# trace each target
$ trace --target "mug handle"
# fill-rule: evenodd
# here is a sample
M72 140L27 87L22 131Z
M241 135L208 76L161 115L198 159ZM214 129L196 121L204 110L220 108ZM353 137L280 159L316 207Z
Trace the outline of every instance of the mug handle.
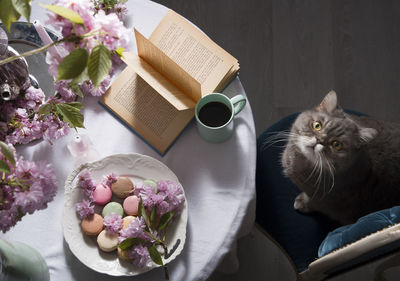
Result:
M242 95L237 95L230 99L230 100L233 105L234 111L234 115L237 115L244 107L246 103L246 98Z

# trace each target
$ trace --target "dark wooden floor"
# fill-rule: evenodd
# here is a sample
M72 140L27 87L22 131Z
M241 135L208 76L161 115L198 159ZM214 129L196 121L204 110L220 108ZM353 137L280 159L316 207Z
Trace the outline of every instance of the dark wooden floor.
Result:
M370 114L384 120L400 121L400 0L334 0L328 1L318 0L157 0L155 1L173 9L187 18L195 24L226 50L239 59L241 65L240 78L244 86L254 113L257 135L261 133L265 128L285 115L308 108L317 104L330 89L337 90L341 106Z

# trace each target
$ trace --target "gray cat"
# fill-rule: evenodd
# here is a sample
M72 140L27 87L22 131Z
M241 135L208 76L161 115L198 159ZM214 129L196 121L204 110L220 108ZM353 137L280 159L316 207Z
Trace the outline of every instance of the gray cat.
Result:
M301 212L318 211L343 224L352 223L360 217L375 211L400 205L400 125L376 120L370 117L347 114L337 105L337 97L335 92L330 91L317 108L302 112L295 121L288 136L288 141L282 156L282 164L286 175L303 191L295 199L294 208Z

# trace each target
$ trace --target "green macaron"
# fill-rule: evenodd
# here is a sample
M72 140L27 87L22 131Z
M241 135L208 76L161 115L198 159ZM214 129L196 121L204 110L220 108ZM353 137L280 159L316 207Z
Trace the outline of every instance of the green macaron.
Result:
M119 214L117 215L123 216L124 213L123 208L121 204L117 202L108 202L110 203L106 204L102 211L102 216L104 217L112 213Z

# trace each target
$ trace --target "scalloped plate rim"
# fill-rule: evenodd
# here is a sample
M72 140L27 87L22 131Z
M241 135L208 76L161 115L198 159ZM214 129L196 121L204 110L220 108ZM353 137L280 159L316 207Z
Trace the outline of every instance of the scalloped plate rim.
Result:
M177 250L166 260L163 258L165 264L167 264L174 260L178 256L179 256L183 249L186 241L186 233L188 214L187 215L188 209L186 197L184 190L182 186L174 172L166 165L160 161L150 156L137 153L130 153L126 154L116 154L110 155L98 160L88 163L87 164L89 169L99 163L106 161L106 162L115 159L138 157L139 158L146 159L149 161L154 161L157 165L161 165L171 176L175 177L176 183L181 186L185 196L185 205L183 210L180 216L178 221L174 222L174 224L179 224L181 225L180 229L183 229L182 233L179 233L180 244ZM66 235L66 227L67 221L65 221L66 217L66 212L71 212L71 210L67 210L67 206L66 205L69 194L73 192L76 186L70 186L72 187L65 186L64 198L63 203L62 223L63 231L64 238L69 248L75 257L82 263L89 268L97 272L105 274L112 276L136 276L149 271L156 268L160 267L159 265L155 265L142 269L140 269L136 272L123 272L121 271L117 272L113 271L102 270L87 263L71 244L73 243L72 238ZM119 262L118 258L115 260ZM132 264L132 270L134 267ZM75 213L75 210L72 211Z

